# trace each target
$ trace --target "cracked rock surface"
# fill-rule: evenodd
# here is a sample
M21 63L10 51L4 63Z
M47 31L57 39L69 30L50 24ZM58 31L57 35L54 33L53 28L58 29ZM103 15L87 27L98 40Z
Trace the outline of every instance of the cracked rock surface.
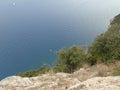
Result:
M63 73L49 74L45 74L35 77L25 78L17 76L11 76L4 79L0 81L0 90L120 90L120 76L116 76L102 77L98 77L96 72L91 73L83 69L81 69L77 71L72 74Z

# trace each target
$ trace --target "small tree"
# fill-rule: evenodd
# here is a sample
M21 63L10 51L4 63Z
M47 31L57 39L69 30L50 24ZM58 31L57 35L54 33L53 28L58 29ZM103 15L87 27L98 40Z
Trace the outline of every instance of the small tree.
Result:
M58 51L57 55L57 57L58 55L57 60L55 64L55 68L54 66L55 71L66 72L72 72L76 69L82 66L82 65L84 61L84 57L85 57L82 49L75 45L73 45L73 46L67 49L66 48L62 48L62 49Z

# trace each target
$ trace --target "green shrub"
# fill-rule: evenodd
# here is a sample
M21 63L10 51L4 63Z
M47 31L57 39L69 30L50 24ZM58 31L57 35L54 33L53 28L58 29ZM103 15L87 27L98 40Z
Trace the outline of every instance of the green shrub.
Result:
M120 66L117 66L113 71L112 75L116 76L120 76Z
M116 16L115 17L111 23L111 25L113 24L117 24L115 23L120 24L120 14Z
M68 48L63 48L58 51L57 55L58 57L56 63L55 61L54 71L57 72L72 72L78 68L81 67L85 60L85 56L83 50L77 46L75 45L73 45L73 46L67 49Z
M94 66L97 62L97 61L93 55L89 54L87 54L86 57L85 61L86 59L86 63L87 63L92 66L93 64Z
M17 76L26 77L32 77L37 76L41 74L46 74L44 73L49 72L50 68L49 66L45 65L44 65L38 69L34 70L32 70L25 72L21 72L16 74Z

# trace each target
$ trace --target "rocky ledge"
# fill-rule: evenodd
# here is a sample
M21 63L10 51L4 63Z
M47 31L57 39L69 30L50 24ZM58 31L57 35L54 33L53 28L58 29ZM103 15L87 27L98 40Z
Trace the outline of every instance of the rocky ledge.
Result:
M92 73L89 72L83 69L78 70L80 71L75 72L72 74L63 73L49 74L44 74L36 77L26 78L21 77L17 76L14 76L8 77L0 81L0 90L120 90L120 76L116 76L102 77L98 77L96 72Z

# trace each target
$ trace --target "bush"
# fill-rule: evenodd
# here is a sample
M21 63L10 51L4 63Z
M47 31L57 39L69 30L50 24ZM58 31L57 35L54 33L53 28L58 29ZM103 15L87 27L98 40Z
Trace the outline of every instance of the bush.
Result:
M116 76L120 76L120 66L117 66L113 71L112 75Z
M85 61L86 59L86 63L87 63L92 66L93 64L94 66L97 62L97 61L93 55L89 54L87 54L86 57Z
M70 73L77 69L77 68L81 67L85 60L85 56L83 50L77 46L75 45L73 45L73 46L67 49L68 48L63 48L58 51L57 55L58 57L54 67L55 72L66 72Z
M44 73L49 72L50 68L49 66L45 65L44 65L38 69L34 70L32 70L25 72L21 72L16 74L17 76L26 77L32 77L37 76L41 74L46 74Z

